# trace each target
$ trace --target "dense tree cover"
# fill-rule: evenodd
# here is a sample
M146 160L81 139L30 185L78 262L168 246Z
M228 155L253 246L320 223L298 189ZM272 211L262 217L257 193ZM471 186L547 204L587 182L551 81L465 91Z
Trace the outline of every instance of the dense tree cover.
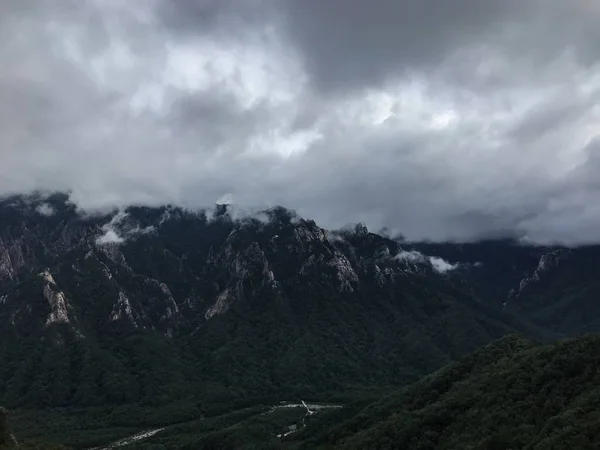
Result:
M0 449L38 450L68 450L67 448L60 445L54 445L38 440L28 440L21 442L13 435L9 426L9 412L4 408L0 406Z
M351 419L320 432L306 430L303 448L380 449L527 449L535 450L599 448L600 441L600 335L590 335L541 346L515 336L505 338L456 363L452 364L409 387L367 407Z
M66 345L49 345L27 354L26 364L16 359L14 364L21 368L9 379L6 399L15 407L61 407L49 421L39 420L21 430L26 435L46 429L52 439L72 445L105 443L147 428L192 420L202 415L213 416L256 404L273 404L290 399L310 399L345 403L359 392L375 386L382 390L410 382L480 344L511 331L511 327L500 318L492 321L485 313L477 313L450 297L433 300L431 295L419 295L419 286L411 297L408 285L400 302L394 303L394 294L371 301L357 297L350 301L313 298L314 304L271 304L262 308L233 309L228 316L216 317L191 340L186 348L149 332L138 331L93 343L73 339ZM79 405L72 424L64 423L75 405ZM85 407L85 411L97 411L91 416L80 410Z
M361 398L345 404L344 408L307 417L303 408L273 412L266 406L257 406L218 416L208 417L169 427L161 433L131 448L162 450L173 448L190 449L246 450L257 449L303 450L322 449L452 449L495 450L523 449L532 450L590 449L600 447L600 335L590 335L540 346L522 337L513 335L501 339L403 389L380 396L364 393ZM299 425L299 431L283 438L276 437L287 430L291 424Z
M8 424L7 412L4 408L0 407L0 448L7 447L12 444L11 433Z

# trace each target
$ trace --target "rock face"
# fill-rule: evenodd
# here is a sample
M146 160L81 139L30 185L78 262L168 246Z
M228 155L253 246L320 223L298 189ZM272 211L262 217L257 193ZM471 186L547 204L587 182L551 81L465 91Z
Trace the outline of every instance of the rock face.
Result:
M526 277L521 280L517 289L510 292L508 297L519 297L523 292L526 289L533 284L539 283L546 274L553 268L557 267L563 256L568 253L566 249L558 249L542 255L537 266L531 276Z
M21 247L18 242L13 241L5 242L0 238L0 277L4 279L15 280L19 272L26 264Z
M112 310L110 315L109 320L113 322L123 320L128 320L136 329L138 326L137 322L134 316L133 310L129 300L125 294L121 290L119 293L118 299Z
M54 279L48 269L47 269L38 275L43 279L43 294L50 306L50 312L46 321L46 326L54 324L65 324L70 323L69 315L67 310L68 306L64 293L59 290Z
M227 287L217 298L215 303L209 307L205 314L205 318L209 319L216 315L225 313L236 299L236 295L231 293Z

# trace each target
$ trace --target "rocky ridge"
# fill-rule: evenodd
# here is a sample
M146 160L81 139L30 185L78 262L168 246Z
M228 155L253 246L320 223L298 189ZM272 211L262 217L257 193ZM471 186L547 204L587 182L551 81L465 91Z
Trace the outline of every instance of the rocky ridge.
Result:
M11 295L10 288L45 265L56 264L52 270L67 280L78 274L99 274L116 290L108 317L111 322L125 320L135 327L160 328L159 323L181 316L180 307L189 314L199 314L207 320L228 310L235 301L264 292L279 296L291 285L303 282L318 273L334 285L341 292L352 292L365 282L381 286L393 282L396 278L417 271L436 272L426 261L411 261L397 257L401 250L396 242L368 232L364 225L343 233L331 233L319 227L312 221L300 219L281 207L265 213L266 219L247 218L236 221L229 218L226 212L214 217L170 207L155 210L140 208L90 218L78 215L63 197L58 197L50 204L53 215L39 213L41 199L12 199L1 206L13 216L13 226L0 228L0 286L4 286L3 303L10 303ZM161 259L171 259L169 271L178 271L183 278L191 275L185 265L186 259L194 259L204 279L212 278L212 286L197 286L205 294L201 298L191 289L184 298L175 297L166 283L130 266L127 256L134 246L137 251L147 241L179 221L197 220L206 229L218 227L229 232L218 242L212 242L210 246L195 249L192 244L190 253L174 254L168 247L161 250ZM41 290L49 305L47 324L70 324L73 310L63 290L59 289L48 266L39 275L43 282ZM153 321L151 313L145 310L149 305L141 305L132 300L136 296L119 283L125 277L142 279L144 290L150 291L163 302L160 315ZM371 252L356 251L356 245L374 246ZM67 268L63 262L64 257L73 261ZM201 280L197 275L190 283ZM158 308L158 299L152 306Z

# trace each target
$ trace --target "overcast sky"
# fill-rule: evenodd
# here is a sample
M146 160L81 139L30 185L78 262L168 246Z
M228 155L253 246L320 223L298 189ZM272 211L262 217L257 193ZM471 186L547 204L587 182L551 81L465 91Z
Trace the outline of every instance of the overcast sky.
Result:
M385 226L412 239L469 239L511 233L540 242L556 240L572 243L600 240L600 1L587 0L1 0L0 11L0 195L37 189L72 191L73 200L84 208L172 202L192 206L209 206L228 193L242 207L286 206L328 228L362 221L375 230Z

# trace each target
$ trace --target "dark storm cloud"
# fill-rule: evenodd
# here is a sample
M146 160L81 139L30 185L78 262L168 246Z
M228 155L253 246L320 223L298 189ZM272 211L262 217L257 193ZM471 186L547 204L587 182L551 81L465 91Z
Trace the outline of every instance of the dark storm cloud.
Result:
M285 25L292 40L300 49L316 85L326 92L380 83L401 73L436 69L457 50L484 45L510 52L512 61L535 72L543 69L564 52L571 52L581 61L592 64L598 60L600 29L597 25L598 7L593 0L564 1L560 0L490 0L486 1L470 0L406 0L402 1L376 0L368 2L360 0L310 0L304 1L286 0L285 7L287 20ZM487 55L477 55L484 60Z
M368 2L360 0L314 0L300 1L288 0L286 4L289 30L293 40L298 43L317 84L326 91L349 87L354 88L379 83L400 72L410 72L414 69L437 64L460 45L466 45L483 34L492 33L507 19L513 18L515 1L494 0L490 1L468 0L453 1L439 0L404 1L377 0Z
M270 22L278 16L278 2L271 0L175 0L168 2L161 2L158 6L159 16L164 26L176 33L187 34L194 36L205 34L221 34L234 35L238 33L242 34L252 28L263 28L269 26Z
M7 0L0 3L0 194L35 189L68 190L83 209L117 205L172 202L205 207L229 192L242 207L289 206L330 228L361 220L375 230L385 226L412 239L468 239L509 234L537 241L587 242L600 240L597 172L600 113L599 4L591 0L560 1L324 0L47 0Z

